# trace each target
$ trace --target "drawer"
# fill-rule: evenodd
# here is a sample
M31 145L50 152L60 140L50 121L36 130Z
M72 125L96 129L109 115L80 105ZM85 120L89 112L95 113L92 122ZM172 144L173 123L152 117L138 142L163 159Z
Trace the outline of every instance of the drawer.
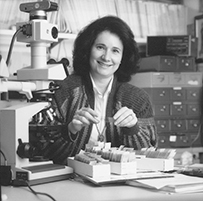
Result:
M180 86L184 86L185 82L185 75L181 73L173 73L169 75L169 82L170 86L176 86L174 87Z
M171 131L178 132L182 132L187 130L186 124L186 120L182 119L178 120L180 119L176 120L171 120Z
M187 120L187 124L189 124L187 126L189 131L198 131L200 124L199 120L193 119L189 120Z
M184 101L186 97L186 93L185 89L184 89L181 87L173 87L172 89L171 87L170 94L170 100L177 101Z
M152 82L152 86L156 85L157 87L157 85L161 87L163 87L163 85L168 85L169 83L169 77L167 73L153 73Z
M202 73L186 73L185 76L185 83L188 87L189 86L195 87L202 86Z
M158 138L158 147L161 148L170 148L169 135L170 134L165 134L167 135L159 135Z
M161 70L164 71L172 72L177 70L177 62L176 57L172 57L171 55L171 57L167 56L161 56L160 58L160 62Z
M200 100L201 88L187 88L186 91L186 100L197 101L199 101Z
M151 96L152 94L152 100L164 101L168 101L170 98L170 89L168 88L154 88L152 91Z
M196 66L194 57L178 57L177 60L178 60L177 63L178 67L178 71L183 72L190 71L194 71L192 72L196 71Z
M194 116L199 116L200 114L200 106L197 104L188 104L187 107L187 115Z
M170 114L174 116L179 116L186 115L186 105L184 104L181 103L183 102L174 102L174 103L170 105L170 111L171 109Z
M155 116L167 116L167 118L170 114L169 104L158 104L154 105L154 108Z
M169 120L155 120L157 128L157 131L160 132L165 132L169 131L170 127L169 126Z

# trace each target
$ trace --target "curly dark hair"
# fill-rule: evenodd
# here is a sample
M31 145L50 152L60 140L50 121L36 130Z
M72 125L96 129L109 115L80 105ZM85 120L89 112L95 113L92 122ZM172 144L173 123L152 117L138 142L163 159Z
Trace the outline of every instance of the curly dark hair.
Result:
M128 25L124 21L118 17L114 16L105 16L94 21L87 26L79 32L77 38L75 39L73 53L73 65L74 73L81 76L86 76L90 70L90 66L89 62L91 49L98 35L102 32L107 30L114 34L115 34L119 37L123 44L124 49L123 50L123 56L119 67L115 74L117 77L118 81L122 82L126 82L130 81L132 75L136 73L138 69L138 65L140 58L138 47L136 42L134 39L134 35L132 31Z

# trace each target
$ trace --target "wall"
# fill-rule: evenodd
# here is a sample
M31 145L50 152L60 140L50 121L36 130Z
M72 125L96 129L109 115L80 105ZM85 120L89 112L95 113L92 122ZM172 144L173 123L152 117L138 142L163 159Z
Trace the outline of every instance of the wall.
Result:
M30 64L30 55L29 48L23 47L26 44L21 44L17 42L15 42L13 51L12 56L12 63L10 69L12 74L16 69L31 65ZM73 38L71 39L67 39L62 42L51 50L51 54L50 57L56 60L59 60L64 57L68 57L69 60L71 60L73 44L74 40ZM199 4L199 0L192 0L194 1L188 0L184 0L184 4L188 7L189 7L188 16L188 24L192 23L193 21L194 16L196 16L198 12ZM2 54L3 58L6 59L8 52L8 46L10 43L12 35L9 33L10 34L5 33L2 38L1 32L1 28L0 31L0 54ZM140 40L140 39L136 37L136 41L140 43L146 42L146 38L145 40ZM169 29L172 30L177 30L175 29ZM14 1L18 3L20 2L16 1ZM66 11L66 13L70 13L68 12ZM14 32L15 31L11 32L14 33ZM178 27L180 26L175 26Z
M201 14L200 11L200 4L201 6L200 2L203 0L191 0L193 1L189 0L184 0L184 5L188 7L189 8L188 11L188 24L192 24L194 21L194 17Z

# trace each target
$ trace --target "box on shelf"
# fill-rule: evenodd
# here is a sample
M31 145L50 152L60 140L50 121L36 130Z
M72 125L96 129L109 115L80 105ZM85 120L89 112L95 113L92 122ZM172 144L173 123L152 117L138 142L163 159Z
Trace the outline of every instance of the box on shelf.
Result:
M154 158L149 158L145 157L147 158L140 158L136 159L137 163L137 170L141 169L145 170L162 171L167 171L174 170L174 159L170 159Z
M73 157L69 157L68 160L68 166L73 168L74 172L80 175L88 176L91 177L95 178L100 177L110 178L110 164L102 164L90 165L76 160L75 161Z
M116 162L110 162L111 169L111 173L114 174L124 175L127 174L136 174L137 170L136 172L137 168L137 162L135 161L131 161L133 162L120 162L122 163Z

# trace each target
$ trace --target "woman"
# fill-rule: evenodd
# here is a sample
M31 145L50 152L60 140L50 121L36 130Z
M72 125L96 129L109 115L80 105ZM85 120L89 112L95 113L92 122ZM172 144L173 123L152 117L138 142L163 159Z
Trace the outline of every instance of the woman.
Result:
M106 16L91 23L80 32L75 40L73 54L73 65L74 73L60 83L60 88L55 94L57 106L67 126L64 136L59 139L55 142L55 146L54 153L50 153L52 160L56 163L65 163L67 157L75 155L88 144L91 145L101 142L111 142L111 147L117 147L122 145L136 149L140 149L146 147L156 147L157 143L157 138L152 106L148 96L143 90L129 84L128 82L133 74L135 74L138 68L139 56L137 45L134 40L134 36L131 30L127 24L119 18L112 16Z

